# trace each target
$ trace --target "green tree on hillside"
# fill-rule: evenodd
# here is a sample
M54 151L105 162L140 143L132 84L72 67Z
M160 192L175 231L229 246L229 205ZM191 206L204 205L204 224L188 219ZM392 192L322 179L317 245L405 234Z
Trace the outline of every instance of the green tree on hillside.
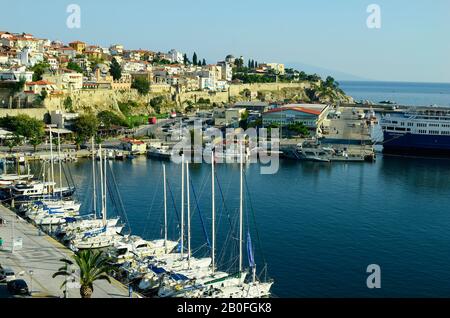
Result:
M137 90L141 95L147 95L149 92L150 88L150 84L148 80L144 78L135 78L132 83L131 88L133 88Z
M128 125L127 124L124 118L115 113L111 111L105 110L106 111L102 111L97 114L97 118L100 124L105 128L109 129L113 125L124 126Z
M183 55L183 59L184 65L188 65L189 64L189 60L186 53Z
M22 91L23 91L25 84L26 81L24 77L20 77L19 81L12 84L11 91L13 95Z
M50 66L47 62L43 61L36 64L32 67L29 69L34 72L33 75L33 81L37 81L42 80L43 77L42 77L44 73L48 70Z
M198 65L198 58L196 52L194 52L192 60L193 65Z
M71 113L73 112L73 102L70 96L67 96L63 103L65 110Z
M72 61L69 61L67 67L68 69L76 71L78 73L83 73L83 69L76 63Z
M162 96L159 96L152 98L149 103L152 108L153 108L155 112L159 114L161 112L161 108L164 101L164 97Z
M119 80L122 76L122 70L120 65L117 61L116 58L113 58L111 62L110 69L110 73L114 80Z
M239 58L235 60L235 64L237 68L238 67L239 68L244 66L244 62L243 58Z
M78 117L74 122L74 126L73 127L76 134L76 138L75 141L78 147L84 142L85 142L95 135L99 127L99 123L96 117L92 114L83 114Z

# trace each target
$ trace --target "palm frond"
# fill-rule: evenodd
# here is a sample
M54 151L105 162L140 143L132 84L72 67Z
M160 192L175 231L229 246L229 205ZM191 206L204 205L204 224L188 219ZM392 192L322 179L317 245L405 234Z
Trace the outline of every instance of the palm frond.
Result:
M53 278L54 278L58 276L70 276L71 274L65 270L59 270L59 271L53 274L52 277Z

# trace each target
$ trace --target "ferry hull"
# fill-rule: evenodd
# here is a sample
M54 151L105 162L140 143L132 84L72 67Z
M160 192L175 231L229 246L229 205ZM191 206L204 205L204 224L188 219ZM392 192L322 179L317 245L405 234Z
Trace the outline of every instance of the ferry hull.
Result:
M384 141L383 145L384 147L383 152L390 153L424 154L439 154L450 155L450 136L444 135L423 135L406 133L408 134L400 134L384 131Z

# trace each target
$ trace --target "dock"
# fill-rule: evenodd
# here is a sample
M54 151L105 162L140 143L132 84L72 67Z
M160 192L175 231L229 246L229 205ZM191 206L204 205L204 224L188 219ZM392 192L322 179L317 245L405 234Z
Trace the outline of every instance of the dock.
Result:
M67 258L71 259L73 254L70 250L60 243L44 233L34 226L18 216L12 211L0 204L0 217L8 223L5 225L0 225L0 235L3 239L3 246L0 250L0 264L5 268L11 268L15 273L17 279L22 279L26 281L33 297L40 298L62 298L64 295L64 288L61 289L61 285L65 278L60 276L52 279L52 275L64 264L59 259ZM129 293L128 288L124 285L111 277L111 285L106 281L98 281L94 283L94 289L93 298L129 298ZM67 298L81 298L79 292L78 288L67 289ZM6 284L2 283L0 286L0 298L11 297L6 288ZM12 245L13 237L17 239L21 237L22 243L22 248L15 247L13 252ZM78 273L74 273L76 277L75 282L79 281ZM138 297L138 295L133 293L133 297Z

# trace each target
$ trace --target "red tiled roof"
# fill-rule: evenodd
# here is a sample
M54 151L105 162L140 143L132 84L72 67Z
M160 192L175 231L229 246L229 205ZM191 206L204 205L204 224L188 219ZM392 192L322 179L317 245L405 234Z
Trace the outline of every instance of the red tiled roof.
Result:
M281 112L287 110L289 110L301 112L314 115L320 115L322 112L320 110L316 110L303 107L282 107L280 108L275 108L267 111L266 113L270 113Z
M25 84L27 85L54 85L54 83L44 80L40 80L35 82L29 82Z
M56 50L66 50L67 52L67 50L71 51L75 51L72 47L64 46L65 47L61 47Z

